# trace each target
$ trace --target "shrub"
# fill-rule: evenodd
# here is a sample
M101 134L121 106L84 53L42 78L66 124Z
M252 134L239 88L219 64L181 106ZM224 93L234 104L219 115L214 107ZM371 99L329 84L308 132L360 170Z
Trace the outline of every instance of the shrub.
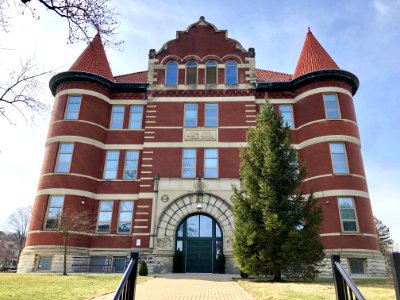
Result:
M183 260L182 251L180 251L179 249L175 251L173 258L173 273L182 273L183 271Z
M148 270L147 265L145 261L141 261L139 268L139 275L142 276L147 276L148 274Z
M240 276L243 278L248 278L248 274L241 270L240 271Z
M225 255L222 252L218 254L217 259L218 269L219 273L223 274L225 273L225 269L226 259Z

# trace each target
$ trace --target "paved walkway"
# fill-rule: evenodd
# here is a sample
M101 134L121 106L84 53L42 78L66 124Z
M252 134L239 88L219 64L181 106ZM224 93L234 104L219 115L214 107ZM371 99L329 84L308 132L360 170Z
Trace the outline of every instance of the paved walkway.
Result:
M200 299L205 300L212 299L235 300L253 300L255 299L236 282L231 279L238 275L220 274L189 274L159 274L153 279L137 285L136 296L136 300L182 300L180 299L191 300ZM107 300L112 299L113 294L108 294L93 300Z

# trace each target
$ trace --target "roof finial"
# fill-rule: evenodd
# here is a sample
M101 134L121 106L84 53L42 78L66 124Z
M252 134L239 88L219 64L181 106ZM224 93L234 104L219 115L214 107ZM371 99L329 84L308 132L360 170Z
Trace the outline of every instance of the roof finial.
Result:
M308 28L308 33L311 33L311 30L309 25Z
M205 17L204 16L200 16L199 21L205 21Z

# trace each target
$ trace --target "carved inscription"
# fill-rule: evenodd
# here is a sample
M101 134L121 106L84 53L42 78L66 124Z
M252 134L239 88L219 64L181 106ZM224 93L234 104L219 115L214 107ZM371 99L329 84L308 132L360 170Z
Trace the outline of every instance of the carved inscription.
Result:
M217 131L215 130L185 130L184 139L186 141L216 141L217 139Z

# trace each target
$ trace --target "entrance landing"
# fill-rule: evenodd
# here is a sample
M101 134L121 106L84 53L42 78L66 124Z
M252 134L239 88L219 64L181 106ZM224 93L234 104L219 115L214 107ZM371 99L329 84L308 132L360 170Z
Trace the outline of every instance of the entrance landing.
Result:
M195 300L199 299L244 300L253 300L255 299L236 282L231 279L239 275L233 274L186 274L157 274L155 278L137 285L136 296L136 300ZM110 294L97 299L107 300L112 298L112 294Z

